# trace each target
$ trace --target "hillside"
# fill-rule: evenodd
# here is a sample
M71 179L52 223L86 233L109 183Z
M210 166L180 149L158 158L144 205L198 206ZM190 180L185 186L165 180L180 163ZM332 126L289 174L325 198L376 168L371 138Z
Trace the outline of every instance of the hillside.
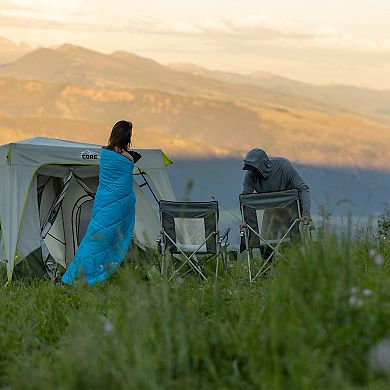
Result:
M223 72L215 70L211 70L190 64L171 64L169 68L191 74L222 81L229 83L237 83L255 86L272 90L277 92L299 96L320 101L329 106L338 107L340 109L351 110L356 112L369 114L385 122L390 123L390 90L377 90L340 85L318 86L296 81L266 72L258 72L246 75L232 72Z
M80 47L66 44L56 49L50 48L40 48L29 53L15 61L0 68L0 77L10 77L54 83L66 83L111 88L144 88L168 92L221 100L236 101L246 104L258 104L321 110L338 110L334 107L329 107L315 100L265 88L245 84L227 83L222 81L173 70L152 60L143 58L126 52L116 52L108 55Z
M276 105L285 107L306 108L329 111L353 111L362 115L369 114L386 123L390 123L390 91L380 91L340 85L318 86L296 81L266 72L257 72L249 75L211 70L190 64L174 64L167 66L162 65L153 60L145 58L123 51L119 51L108 55L74 45L65 44L56 48L41 48L34 50L24 44L19 45L0 37L0 56L6 56L9 63L0 66L0 77L11 77L49 82L79 84L113 88L141 88L156 89L164 91L253 104Z
M262 106L247 106L237 103L145 89L112 89L88 86L7 79L0 79L0 142L5 143L20 137L36 134L105 143L112 123L119 118L131 118L135 124L135 144L140 147L161 147L173 156L203 157L208 156L238 156L255 146L265 147L271 155L284 155L297 162L339 166L353 166L389 169L390 128L374 121L351 114L335 114L304 109L290 109Z
M171 156L187 157L240 156L252 147L262 147L272 155L283 155L299 163L381 169L390 170L390 123L386 115L387 106L386 93L366 90L360 100L358 90L345 87L318 87L263 73L247 76L176 65L176 69L126 52L106 54L71 45L63 45L57 48L34 50L11 63L0 67L0 143L35 135L39 135L105 143L112 123L121 118L130 118L135 124L135 144L140 147L163 147Z

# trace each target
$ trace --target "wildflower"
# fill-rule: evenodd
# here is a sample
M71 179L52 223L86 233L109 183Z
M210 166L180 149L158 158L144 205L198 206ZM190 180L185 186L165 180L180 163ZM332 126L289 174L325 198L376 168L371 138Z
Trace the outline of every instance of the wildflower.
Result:
M377 255L377 251L374 249L370 249L369 254L368 252L369 256L369 257L373 258Z
M350 306L354 306L359 307L363 305L363 301L357 298L356 296L352 295L349 299L350 300L348 302Z
M103 329L105 333L111 333L113 330L113 325L108 319L104 324Z
M367 297L371 296L373 292L372 291L371 289L364 289L362 292L363 296Z
M232 362L232 366L233 370L235 376L238 377L240 376L239 362L239 360L238 359L234 359Z
M350 290L350 294L352 295L356 295L359 291L358 287L352 287Z
M383 265L384 263L384 256L378 253L374 258L374 263L379 266Z
M381 340L376 344L372 347L369 353L369 361L370 365L374 370L384 372L390 372L390 337L385 339Z

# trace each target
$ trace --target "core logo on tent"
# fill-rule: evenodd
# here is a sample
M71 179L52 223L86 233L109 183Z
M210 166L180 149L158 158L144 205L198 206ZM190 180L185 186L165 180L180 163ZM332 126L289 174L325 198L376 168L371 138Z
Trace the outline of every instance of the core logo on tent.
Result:
M82 151L80 154L81 159L84 160L90 161L99 160L100 158L99 154L96 152L88 150L84 150L86 151Z

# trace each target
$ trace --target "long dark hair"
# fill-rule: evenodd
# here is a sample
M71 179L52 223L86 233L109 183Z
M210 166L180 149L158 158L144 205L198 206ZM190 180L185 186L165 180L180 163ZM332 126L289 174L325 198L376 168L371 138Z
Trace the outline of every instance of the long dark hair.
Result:
M119 121L113 126L108 145L106 148L110 150L115 150L117 147L121 151L127 150L131 142L133 124L129 121L122 120Z

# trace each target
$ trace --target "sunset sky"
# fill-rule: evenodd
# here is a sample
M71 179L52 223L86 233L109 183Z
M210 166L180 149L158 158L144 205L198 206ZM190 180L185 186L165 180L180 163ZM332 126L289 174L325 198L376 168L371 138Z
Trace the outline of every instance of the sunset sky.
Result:
M19 42L25 42L33 46L50 46L67 42L106 52L125 50L155 59L163 63L192 63L216 69L246 73L258 71L267 71L295 79L319 84L338 83L390 89L390 0L267 0L138 0L72 0L60 1L38 0L0 0L0 36Z

